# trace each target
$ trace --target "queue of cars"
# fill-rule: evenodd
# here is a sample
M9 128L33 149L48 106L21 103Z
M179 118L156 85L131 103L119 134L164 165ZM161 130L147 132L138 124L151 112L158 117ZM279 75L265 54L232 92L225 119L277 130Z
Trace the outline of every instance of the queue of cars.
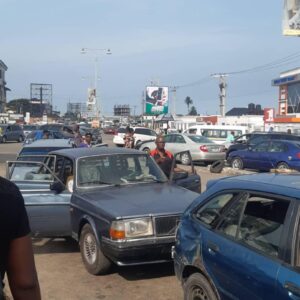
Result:
M49 140L43 140L24 146L17 161L8 163L7 177L18 185L24 197L33 234L40 237L72 237L78 241L84 266L92 274L106 274L113 263L119 266L165 262L174 258L175 272L183 286L185 299L296 299L300 297L299 254L299 203L300 175L258 174L232 177L209 181L205 192L200 195L187 189L193 190L190 180L187 185L188 174L183 172L176 174L173 163L170 179L166 177L146 151L113 148L49 149ZM275 145L298 144L294 141L278 140L274 139L266 142ZM171 142L177 135L191 140L201 138L196 135L169 134ZM178 162L183 155L188 155L192 168L193 160L190 152L185 150L175 155ZM235 153L243 150L236 150L229 154L229 158ZM193 177L195 181L194 186L201 183ZM42 152L37 148L44 148Z

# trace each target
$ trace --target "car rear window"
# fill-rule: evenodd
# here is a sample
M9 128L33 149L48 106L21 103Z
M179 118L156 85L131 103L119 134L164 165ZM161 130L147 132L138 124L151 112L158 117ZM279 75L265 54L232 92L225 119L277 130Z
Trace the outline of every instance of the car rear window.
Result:
M126 128L119 128L118 131L118 133L126 133Z
M190 135L188 136L193 142L198 143L208 143L210 144L215 143L213 141L205 137L197 135Z
M136 134L140 134L145 135L155 136L156 135L155 132L149 129L143 128L136 128L135 131Z

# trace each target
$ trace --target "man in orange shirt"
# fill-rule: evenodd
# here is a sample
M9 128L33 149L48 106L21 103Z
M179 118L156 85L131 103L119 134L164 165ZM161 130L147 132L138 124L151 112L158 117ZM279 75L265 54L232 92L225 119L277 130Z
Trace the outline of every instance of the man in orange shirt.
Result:
M165 144L164 137L159 135L156 139L155 143L156 145L156 149L155 149L150 152L150 156L152 156L160 167L167 177L169 177L171 172L172 164L174 157L172 153L166 150L165 149Z

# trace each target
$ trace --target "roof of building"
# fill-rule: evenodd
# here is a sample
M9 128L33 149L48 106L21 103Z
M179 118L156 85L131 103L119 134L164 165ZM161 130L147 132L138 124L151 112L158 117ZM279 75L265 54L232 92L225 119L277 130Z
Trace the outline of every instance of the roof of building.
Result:
M258 110L252 111L248 108L233 108L227 112L226 115L227 116L234 116L251 115L263 115L263 110L257 111Z

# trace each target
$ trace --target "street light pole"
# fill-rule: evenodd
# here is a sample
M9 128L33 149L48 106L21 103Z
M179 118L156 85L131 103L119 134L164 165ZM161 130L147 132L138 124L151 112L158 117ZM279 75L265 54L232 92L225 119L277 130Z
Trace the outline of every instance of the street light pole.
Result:
M100 122L100 107L101 109L100 102L100 98L97 87L98 73L98 58L97 53L100 51L105 51L106 56L107 55L111 55L112 54L110 49L102 48L82 48L81 50L81 54L85 54L89 52L93 52L95 54L94 63L94 81L95 99L95 107L94 107L96 110L96 117Z

